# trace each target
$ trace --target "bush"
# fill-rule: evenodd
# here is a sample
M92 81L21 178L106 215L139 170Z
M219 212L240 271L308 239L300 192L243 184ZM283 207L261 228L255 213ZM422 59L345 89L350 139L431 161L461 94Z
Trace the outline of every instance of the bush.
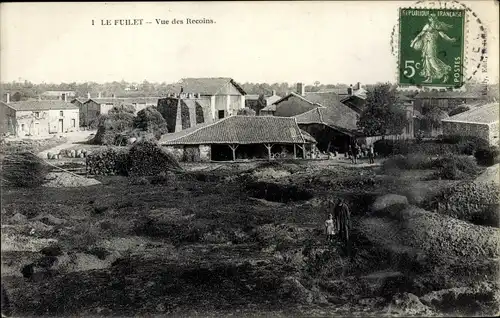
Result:
M500 162L500 152L498 148L498 147L491 146L489 147L483 147L478 149L474 154L476 161L479 165L488 166L490 166L496 164Z
M134 114L135 112L135 108L133 105L129 104L122 104L118 106L113 106L109 111L108 113L113 114L121 113L125 113Z
M133 128L134 118L135 118L133 114L126 112L116 112L112 113L106 114L98 116L98 130L91 142L94 144L113 145L115 142L117 135L125 131L131 130Z
M256 113L253 109L245 107L245 108L240 109L237 111L237 115L254 116L256 115Z
M127 149L115 147L108 147L107 149L94 152L88 155L86 159L87 172L93 175L122 175L124 176L128 175L128 162Z
M437 211L439 213L444 214L479 225L499 226L499 198L498 186L493 183L478 183L468 182L447 189L443 191L429 201L424 204L428 209Z
M432 163L431 158L425 155L415 154L411 154L407 156L399 155L392 158L386 159L383 163L382 167L384 170L388 170L396 168L401 169L427 169L431 168Z
M159 111L155 107L151 106L141 110L137 114L137 116L134 120L134 127L148 132L157 133L161 136L163 134L168 133L166 122L164 118Z
M381 156L387 157L388 156L392 154L393 154L394 142L395 141L390 140L386 140L382 139L374 142L374 152Z
M151 141L142 141L140 142L136 142L129 151L128 162L129 174L135 176L154 176L164 172L176 170L182 170L178 162L172 154L166 151L156 143Z
M465 156L452 156L444 158L439 158L432 161L431 167L439 170L435 175L435 177L448 180L458 180L470 178L476 176L479 170L475 161L469 157Z
M442 143L454 145L459 145L457 150L459 154L473 155L475 151L479 148L483 147L488 146L488 142L485 139L473 136L450 135L442 136Z
M6 182L9 185L17 187L36 187L43 184L46 176L50 170L49 166L41 159L31 152L23 152L21 153L16 153L5 156L2 161L1 167L2 173L2 177Z

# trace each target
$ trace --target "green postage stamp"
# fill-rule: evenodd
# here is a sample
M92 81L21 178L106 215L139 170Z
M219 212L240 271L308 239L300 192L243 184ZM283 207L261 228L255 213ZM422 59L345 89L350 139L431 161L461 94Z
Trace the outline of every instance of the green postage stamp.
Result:
M405 8L400 10L399 35L399 85L411 85L457 87L463 86L464 78L464 45L465 11L454 9L417 9Z

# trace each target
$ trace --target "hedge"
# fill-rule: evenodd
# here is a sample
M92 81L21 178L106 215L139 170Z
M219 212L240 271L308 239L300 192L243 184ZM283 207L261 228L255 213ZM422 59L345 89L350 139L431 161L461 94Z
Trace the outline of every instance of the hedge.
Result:
M498 186L493 183L480 183L468 182L446 189L424 204L428 209L479 225L499 226L499 195Z
M130 175L135 176L154 176L167 171L175 171L182 170L178 162L173 155L162 148L156 142L150 141L135 142L128 154L128 170Z
M108 147L107 149L94 152L86 156L86 164L88 173L94 175L128 175L128 169L127 165L128 155L128 151L126 148L112 147Z
M50 170L49 166L40 158L30 152L23 152L21 153L16 153L7 155L2 159L1 164L2 177L8 185L18 187L36 187L43 184L46 176Z

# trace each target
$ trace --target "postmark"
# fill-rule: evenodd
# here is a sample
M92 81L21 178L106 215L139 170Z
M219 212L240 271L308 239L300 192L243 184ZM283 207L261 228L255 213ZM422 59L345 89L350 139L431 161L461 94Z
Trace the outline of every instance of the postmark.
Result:
M465 11L460 9L401 8L399 14L400 23L399 28L399 85L406 85L461 87L464 82L464 75L465 19Z

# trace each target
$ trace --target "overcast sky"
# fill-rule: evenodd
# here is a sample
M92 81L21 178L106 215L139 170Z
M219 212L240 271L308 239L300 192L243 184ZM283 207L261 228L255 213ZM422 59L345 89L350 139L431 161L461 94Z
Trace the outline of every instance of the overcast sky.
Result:
M323 83L371 83L396 80L396 58L391 54L390 35L398 17L398 7L409 6L415 1L333 1L329 2L268 2L118 3L2 3L0 12L1 24L1 81L27 80L37 83L80 82L91 81L100 82L125 80L130 81L173 82L183 77L231 77L240 82L303 82L311 84L316 81ZM498 81L498 2L493 0L464 1L479 15L488 30L488 65L491 78ZM102 19L131 19L135 18L153 22L140 26L100 26ZM216 24L170 25L157 25L155 19L171 20L175 19L213 19ZM96 25L92 26L92 18Z

